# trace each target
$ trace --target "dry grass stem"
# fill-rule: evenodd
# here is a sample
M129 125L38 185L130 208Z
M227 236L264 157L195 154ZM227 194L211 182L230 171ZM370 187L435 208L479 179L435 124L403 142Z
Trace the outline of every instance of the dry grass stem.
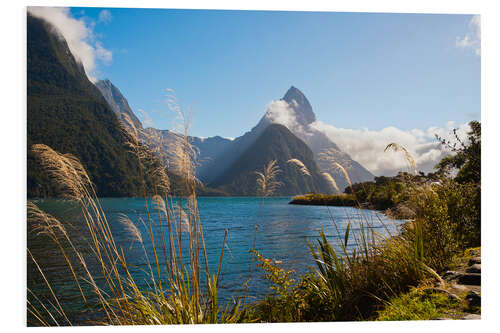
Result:
M287 161L287 163L290 163L296 165L299 169L302 174L307 176L312 177L308 169L303 163L303 162L299 160L294 158Z
M332 176L327 172L323 172L322 174L332 186L340 195L341 192Z
M274 194L278 187L282 185L282 183L276 180L277 175L281 172L278 165L276 160L272 160L267 164L262 172L256 171L257 179L257 183L258 189L261 195L261 196L265 197L270 196Z
M60 154L44 144L33 144L31 149L41 165L47 172L53 183L57 188L62 196L71 199L80 200L85 196L91 194L94 192L91 181L86 171L77 158L70 154Z
M140 231L136 225L131 221L129 217L124 214L120 214L119 218L118 219L120 223L124 226L126 231L128 231L133 238L133 240L136 240L143 244L143 239Z
M406 159L415 175L419 174L418 173L417 167L415 162L413 158L406 149L406 148L396 143L389 143L384 150L385 153L387 150L391 149L395 152L402 151Z

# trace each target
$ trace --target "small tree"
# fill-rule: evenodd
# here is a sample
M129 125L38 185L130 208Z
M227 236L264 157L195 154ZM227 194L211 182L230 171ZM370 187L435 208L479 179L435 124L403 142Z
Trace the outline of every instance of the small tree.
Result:
M446 173L452 168L459 169L455 179L458 183L474 183L480 185L481 177L481 125L479 121L471 121L469 124L471 131L467 133L468 135L466 143L458 136L456 128L453 132L457 142L453 143L438 136L436 136L441 143L455 153L454 155L450 155L442 159L435 167L439 172Z

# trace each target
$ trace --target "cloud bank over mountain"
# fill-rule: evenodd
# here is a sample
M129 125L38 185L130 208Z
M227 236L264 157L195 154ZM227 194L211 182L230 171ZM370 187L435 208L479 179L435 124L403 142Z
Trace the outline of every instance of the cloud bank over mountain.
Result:
M105 64L112 60L112 52L103 47L102 43L97 39L94 29L96 22L92 21L86 22L83 18L77 19L72 16L69 8L59 7L28 7L28 12L34 16L41 18L55 26L58 31L66 41L71 52L76 59L82 63L89 80L95 83L97 80L95 76L97 71L97 62L100 61ZM103 14L108 23L111 19L111 15Z
M469 130L468 123L456 126L454 122L449 122L442 127L431 127L425 130L420 129L404 130L391 126L378 131L366 129L346 129L333 126L320 121L315 121L306 127L302 126L298 121L292 107L284 99L270 102L267 108L266 116L270 121L281 124L295 132L300 132L305 136L311 133L311 129L317 130L325 134L331 141L336 143L340 149L348 154L376 176L392 176L401 171L408 171L408 163L402 154L390 151L384 152L387 145L393 142L397 143L405 147L415 160L419 171L430 172L437 163L450 152L443 147L436 139L436 134L440 137L454 141L452 132L454 128L458 128L457 133L460 138L466 138L466 134Z
M304 131L303 127L298 122L294 110L290 106L285 100L276 100L268 104L265 116L270 122L274 123L278 123L285 126L291 130L297 130Z
M408 131L399 129L393 126L387 127L379 131L364 129L349 129L339 128L320 122L316 122L311 125L324 133L338 144L341 149L345 151L374 174L389 176L395 175L399 171L408 171L408 164L404 156L400 153L390 151L384 152L384 150L389 143L395 142L405 147L415 160L418 170L426 172L433 171L433 167L445 156L450 153L436 139L436 135L449 140L454 141L452 132L455 127L454 123L450 122L444 127L431 127L426 130L415 129ZM469 128L468 124L463 124L458 127L457 133L460 138L465 138Z

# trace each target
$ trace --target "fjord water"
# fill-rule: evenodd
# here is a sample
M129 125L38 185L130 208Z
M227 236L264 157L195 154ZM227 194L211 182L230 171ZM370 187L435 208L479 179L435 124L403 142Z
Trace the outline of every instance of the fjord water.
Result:
M262 204L261 198L249 197L199 197L198 204L211 274L216 273L226 228L228 232L221 271L219 296L223 304L234 297L243 295L244 283L250 278L247 295L254 299L262 298L269 290L269 284L263 278L264 273L254 263L250 269L251 256L249 252L255 239L255 249L265 257L282 261L282 267L288 270L294 270L296 274L303 274L314 264L307 243L314 244L321 227L334 248L343 240L347 224L351 222L351 236L347 247L353 249L361 221L380 234L395 234L403 221L392 220L375 211L346 207L305 206L289 205L290 197L267 197ZM126 255L131 272L137 284L148 289L148 268L142 246L119 221L121 214L127 215L140 230L149 259L153 260L152 245L146 230L139 219L143 219L147 223L146 200L142 198L104 198L100 200L118 247L122 247ZM28 224L28 246L49 280L64 308L68 309L68 315L73 322L82 324L90 317L83 314L83 302L59 249L48 238L31 231ZM78 205L54 199L45 199L35 202L39 207L57 217L65 225L68 232L84 255L87 256L91 253L86 248L86 226L80 219ZM51 300L41 277L30 260L28 260L28 289ZM161 243L158 237L160 231L158 214L154 209L150 199L148 199L157 245ZM100 267L89 256L88 263L90 270L98 276ZM159 254L160 264L164 261L161 249ZM173 199L174 206L179 203L179 199ZM189 253L186 246L183 253ZM183 239L188 239L185 231Z

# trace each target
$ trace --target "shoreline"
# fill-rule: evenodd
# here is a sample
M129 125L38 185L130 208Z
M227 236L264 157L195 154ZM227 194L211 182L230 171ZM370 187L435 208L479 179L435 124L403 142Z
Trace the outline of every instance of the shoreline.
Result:
M362 209L375 210L387 217L392 219L405 220L413 219L414 215L410 208L409 208L403 204L383 209L377 208L370 203L369 202L359 203L349 195L330 195L316 194L310 195L302 195L294 197L289 203L291 205L325 206L340 207L354 207Z

